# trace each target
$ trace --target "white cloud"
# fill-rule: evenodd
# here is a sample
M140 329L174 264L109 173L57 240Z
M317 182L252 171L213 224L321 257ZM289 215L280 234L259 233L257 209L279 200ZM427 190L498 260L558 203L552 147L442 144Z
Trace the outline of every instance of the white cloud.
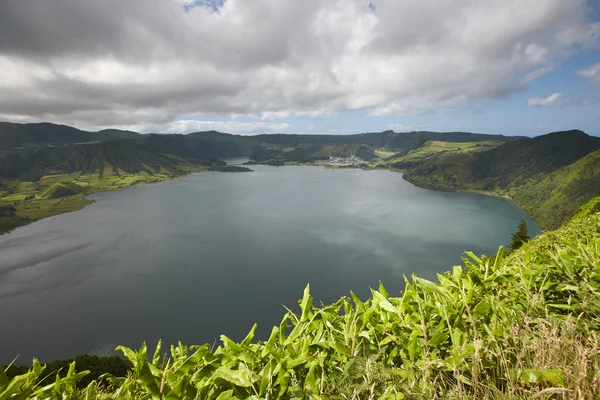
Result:
M528 99L528 105L531 107L543 107L561 105L564 103L564 99L562 97L562 93L558 92L545 98L543 97L533 97Z
M389 124L387 128L396 132L408 132L414 130L412 126L411 125L397 124Z
M547 97L533 97L528 99L528 105L531 107L572 106L586 106L594 103L594 101L584 97L580 96L574 96L564 97L561 92L557 92Z
M592 23L588 0L456 0L452 1L378 0L375 12L369 9L368 0L227 0L216 14L208 7L194 7L183 13L182 7L200 3L196 0L146 0L144 6L119 0L46 0L42 3L22 1L0 2L0 110L14 120L45 120L89 126L141 126L153 130L182 126L176 119L183 115L253 116L265 122L296 116L322 119L346 110L366 109L370 115L404 114L453 109L517 91L578 50L596 48L600 43L600 23ZM236 121L230 129L279 129L279 124L253 125ZM587 69L579 74L598 83L599 72ZM533 105L552 100L532 98Z
M162 133L190 133L194 132L215 130L221 132L243 134L278 133L283 133L291 128L291 124L283 123L241 122L233 121L214 121L192 120L178 120L162 124L138 124L119 126L117 128L145 133L159 132Z
M600 85L600 63L596 63L598 64L594 64L587 67L582 70L576 71L577 74L585 78L598 85Z

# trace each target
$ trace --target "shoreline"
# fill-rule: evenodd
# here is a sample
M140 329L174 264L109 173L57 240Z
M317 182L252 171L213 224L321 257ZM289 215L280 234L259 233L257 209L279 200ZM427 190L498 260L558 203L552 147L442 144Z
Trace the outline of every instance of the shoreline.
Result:
M209 170L207 169L202 168L196 171L190 171L184 174L180 175L163 178L159 177L151 181L146 181L140 180L126 186L105 189L91 190L89 192L76 194L71 196L55 199L59 201L59 204L66 200L78 200L86 203L75 206L71 209L63 211L58 210L51 215L44 216L39 218L33 218L17 214L22 214L24 213L17 210L16 217L23 218L29 218L29 221L20 221L25 223L18 225L11 229L4 231L0 230L0 236L7 235L22 227L27 226L39 221L56 216L73 212L79 211L96 202L96 200L87 197L99 193L105 193L114 192L133 187L138 186L150 185L184 178L192 174L197 173L209 172ZM2 202L1 197L0 202Z
M542 233L549 231L545 229L535 220L535 218L531 215L517 203L514 199L506 194L502 194L490 191L471 189L449 190L440 190L430 187L419 185L412 181L405 178L405 176L402 170L387 169L393 172L401 173L404 180L409 183L417 187L437 192L456 193L476 194L484 196L494 197L503 199L513 204L527 216L530 220L534 222L539 229L541 234Z
M159 177L151 181L136 181L132 184L120 187L104 189L92 190L86 193L70 196L60 199L61 202L67 199L79 199L87 202L79 207L39 218L33 219L23 224L6 231L0 231L0 236L13 232L17 229L51 217L81 210L90 205L95 203L96 200L87 198L95 193L104 193L113 192L136 186L148 185L181 179L195 173L210 172L210 169L201 168L195 171L190 171L184 174L165 178ZM318 165L295 162L282 165L283 166L305 166L320 167L327 170L358 169L367 171L370 170L385 170L391 172L400 173L403 180L417 187L438 192L456 193L475 194L499 198L509 201L517 207L535 223L541 232L545 232L534 218L530 215L513 199L509 195L487 191L472 189L450 190L442 190L430 187L419 185L410 180L406 179L404 171L398 169L386 168L358 167L360 166L344 167L329 165ZM266 165L268 164L257 163L257 165Z

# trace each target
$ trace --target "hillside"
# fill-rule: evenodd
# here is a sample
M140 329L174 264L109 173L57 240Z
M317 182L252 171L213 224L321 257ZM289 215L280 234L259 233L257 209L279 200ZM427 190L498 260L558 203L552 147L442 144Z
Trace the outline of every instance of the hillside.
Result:
M150 151L172 154L185 157L210 158L248 156L261 144L266 147L279 149L290 148L317 148L334 145L365 145L375 149L380 148L414 150L427 141L436 140L451 142L476 142L487 141L504 142L516 140L520 138L500 135L477 134L465 132L432 132L424 131L401 133L390 131L347 135L275 134L249 136L229 134L213 131L191 133L186 135L157 133L141 135L134 132L112 129L95 132L88 132L64 125L58 125L49 123L21 124L2 122L0 126L0 149L53 146L122 140L132 141Z
M102 176L107 168L116 171L121 170L128 173L137 173L144 171L151 174L164 169L176 171L179 163L177 159L163 154L152 152L132 142L113 141L93 144L87 144L57 147L41 147L14 152L5 153L5 157L0 158L0 177L25 181L37 181L46 175L53 174L80 172L85 173L96 171ZM203 162L197 161L206 165L211 165L218 162Z
M463 152L438 152L434 154L414 151L392 162L389 166L403 171L405 179L419 186L436 190L449 191L474 191L511 197L517 204L525 209L539 225L545 229L555 229L572 216L575 210L597 195L600 184L600 164L597 156L592 155L600 149L600 139L586 134L580 131L565 131L552 133L534 138L504 143L490 150L478 151L474 148Z
M190 347L180 344L164 352L160 342L152 354L144 343L138 351L119 347L132 366L131 373L108 379L113 386L104 389L95 381L78 390L77 384L87 373L78 371L75 363L46 386L35 386L36 382L49 373L35 359L29 372L15 377L8 367L9 378L0 367L0 395L7 399L12 395L54 398L77 393L86 398L213 398L217 399L252 398L347 398L418 399L422 398L485 399L557 398L590 399L600 396L597 378L600 371L600 214L600 197L581 208L572 221L559 230L543 234L520 249L507 255L501 250L491 258L466 253L464 264L438 276L439 284L416 277L406 278L406 289L396 297L381 286L364 302L352 293L331 305L314 306L307 286L297 312L289 311L266 340L254 341L254 326L245 339L237 343L222 335L218 348L207 345ZM110 371L121 367L109 365Z
M581 131L574 130L570 131L556 132L530 139L506 143L488 152L477 154L473 161L471 181L486 180L485 189L505 189L510 186L518 186L524 184L527 179L536 177L540 174L547 174L562 167L573 163L588 154L600 148L600 138L590 136Z
M43 146L55 144L66 144L129 139L134 139L140 135L134 132L111 129L98 132L93 132L83 131L69 126L46 123L17 124L4 122L0 122L0 149L20 147L28 147Z
M600 149L571 164L554 171L539 180L533 179L511 192L511 197L528 213L534 216L543 225L553 228L557 228L569 219L575 212L578 204L584 204L592 197L600 196Z
M85 199L85 195L96 192L114 190L138 184L157 182L225 165L221 160L208 160L153 152L132 141L110 141L105 142L59 146L34 147L0 152L0 207L12 207L0 215L0 234L37 220L62 213L79 210L91 202Z
M71 196L86 192L85 189L78 185L72 182L60 182L52 185L47 188L40 193L39 198L44 199L53 199Z
M470 142L492 141L503 142L523 139L523 137L515 137L500 135L479 134L464 132L439 132L419 131L398 133L393 131L380 132L346 135L310 135L280 134L258 135L253 137L261 142L272 145L280 145L286 147L304 147L322 145L358 145L363 144L375 148L400 149L415 149L419 147L427 141Z

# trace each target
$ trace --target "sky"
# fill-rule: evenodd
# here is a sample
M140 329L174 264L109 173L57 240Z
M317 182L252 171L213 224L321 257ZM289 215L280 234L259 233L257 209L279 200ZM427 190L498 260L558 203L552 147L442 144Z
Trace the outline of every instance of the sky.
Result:
M600 0L143 0L1 0L0 5L0 120L15 122L55 122L89 130L117 128L141 132L184 133L207 130L244 134L271 133L326 133L340 134L383 131L463 131L533 136L559 130L578 129L600 136Z

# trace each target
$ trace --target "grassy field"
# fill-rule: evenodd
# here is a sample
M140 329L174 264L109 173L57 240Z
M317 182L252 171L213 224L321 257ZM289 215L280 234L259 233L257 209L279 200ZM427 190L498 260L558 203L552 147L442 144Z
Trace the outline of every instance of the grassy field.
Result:
M136 174L128 173L119 169L106 168L102 171L97 170L92 173L50 174L43 176L38 182L24 182L3 180L2 183L5 189L0 192L0 207L11 206L17 210L13 215L0 215L0 234L5 233L17 227L48 217L68 212L76 211L93 202L84 197L90 194L100 192L112 191L136 185L155 183L183 176L190 173L208 171L208 167L187 164L183 164L180 170L173 170L163 169L152 174L145 171ZM78 188L79 193L66 196L53 196L52 193L61 193L51 190L58 186L69 186Z
M422 163L429 159L442 156L450 156L455 155L460 158L478 152L490 150L503 143L501 142L455 142L433 141L427 141L420 147L405 154L389 151L376 150L375 153L382 159L371 163L371 167L382 168L401 169L407 166L411 166Z

